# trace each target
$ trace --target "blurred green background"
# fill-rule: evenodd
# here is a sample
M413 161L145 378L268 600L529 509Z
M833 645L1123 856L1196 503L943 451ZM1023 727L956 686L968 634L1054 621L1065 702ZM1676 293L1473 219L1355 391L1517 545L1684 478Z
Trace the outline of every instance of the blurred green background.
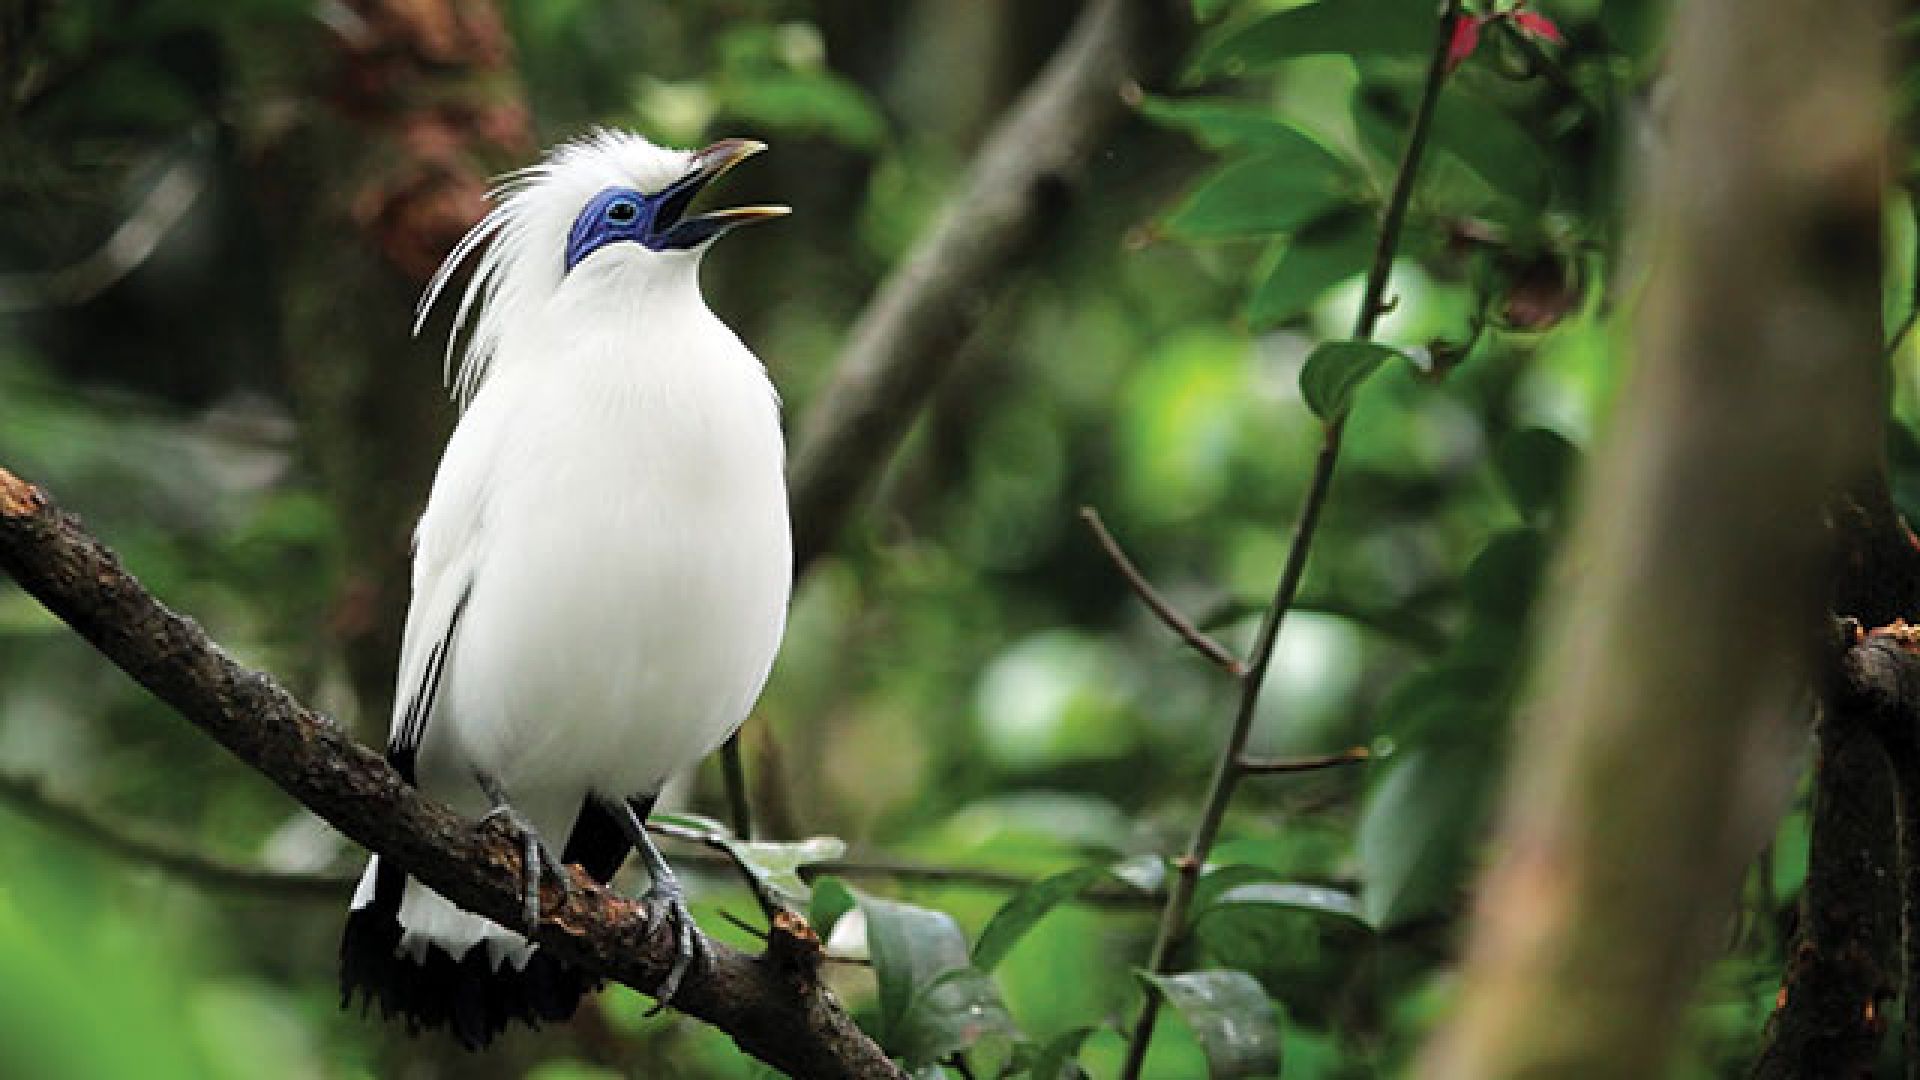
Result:
M533 143L485 152L490 173L595 123L631 127L676 146L750 135L774 147L727 181L726 200L790 202L792 219L719 244L704 275L711 303L767 361L794 428L829 376L849 324L959 182L971 152L1063 37L1078 4L928 0L523 0L415 5L410 37L381 19L409 6L272 0L12 0L0 26L0 462L78 511L158 595L374 743L385 733L406 534L455 411L437 387L442 316L417 344L404 336L416 288L363 209L399 144L417 153L439 130L383 128L381 73L458 101L447 130L521 125ZM798 593L783 658L744 739L764 833L844 837L857 859L1040 876L1104 866L1033 897L1059 901L994 969L995 1023L964 1036L975 1077L1071 1047L1094 1077L1114 1074L1153 928L1155 859L1184 843L1231 712L1235 689L1142 610L1076 515L1096 506L1152 580L1221 640L1244 649L1272 588L1321 431L1296 384L1314 343L1346 335L1433 35L1430 4L1209 0L1186 11L1176 79L1146 91L1046 216L1045 232L970 310L971 335L874 496ZM1657 4L1565 0L1540 4L1563 43L1496 21L1449 81L1397 268L1383 339L1407 352L1363 387L1300 612L1287 624L1253 741L1261 755L1371 749L1372 764L1251 782L1234 805L1182 967L1248 970L1274 1005L1289 1078L1394 1076L1445 1004L1465 881L1498 773L1533 600L1582 448L1604 422L1622 362L1615 307L1622 197L1658 56ZM15 588L0 585L0 1075L12 1077L732 1077L764 1074L719 1034L616 987L567 1026L511 1036L484 1057L337 1009L333 950L359 852L135 687ZM1692 1029L1688 1076L1741 1074L1777 990L1786 921L1806 861L1799 809L1761 863ZM862 892L948 913L971 940L1013 892L1007 885L851 869L834 877ZM278 884L168 868L83 835L44 801L88 807L116 831L290 876ZM749 943L720 913L755 914L733 876L675 845L709 933ZM1156 1040L1150 1076L1205 1076L1204 1046L1171 1014ZM901 1051L911 1020L885 1015L866 968L833 966L846 998ZM682 791L679 808L724 818L719 770L710 763ZM1920 458L1899 426L1895 486L1911 495ZM1904 253L1889 270L1889 312L1903 315L1911 270ZM383 40L453 41L445 54L385 57ZM1889 250L1911 250L1910 209L1897 204ZM837 913L845 893L818 889L815 912ZM1910 419L1914 392L1903 365L1897 404Z

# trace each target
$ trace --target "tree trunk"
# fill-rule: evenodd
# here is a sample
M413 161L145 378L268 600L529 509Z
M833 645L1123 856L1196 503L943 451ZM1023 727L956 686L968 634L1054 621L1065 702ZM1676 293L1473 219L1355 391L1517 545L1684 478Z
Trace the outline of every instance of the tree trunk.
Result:
M1457 1015L1429 1050L1421 1075L1450 1078L1659 1076L1667 1064L1699 972L1724 934L1743 866L1771 830L1804 741L1802 714L1830 555L1822 508L1869 473L1881 440L1884 410L1879 341L1880 199L1883 180L1890 22L1875 0L1698 0L1678 7L1671 59L1676 103L1641 214L1648 268L1636 336L1638 366L1596 463L1548 613L1494 862L1483 880Z

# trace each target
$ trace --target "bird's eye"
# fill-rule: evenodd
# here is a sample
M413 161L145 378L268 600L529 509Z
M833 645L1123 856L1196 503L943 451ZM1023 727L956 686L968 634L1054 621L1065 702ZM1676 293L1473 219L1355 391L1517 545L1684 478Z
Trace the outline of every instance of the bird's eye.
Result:
M612 203L607 210L608 219L617 222L627 222L633 220L637 214L637 208L633 202L623 200Z

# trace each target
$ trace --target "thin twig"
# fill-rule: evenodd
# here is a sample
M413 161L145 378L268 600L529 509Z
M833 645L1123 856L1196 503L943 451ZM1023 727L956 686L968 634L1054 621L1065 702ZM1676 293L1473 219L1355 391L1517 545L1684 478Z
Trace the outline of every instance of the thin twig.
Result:
M1098 511L1093 506L1081 506L1079 515L1093 534L1107 556L1134 592L1163 623L1188 645L1235 679L1244 679L1247 672L1245 663L1171 605L1142 574L1107 527Z
M148 865L194 884L219 891L242 891L337 904L342 903L355 878L340 874L269 869L224 859L173 839L145 832L136 833L108 815L67 798L53 795L41 778L13 772L0 772L0 800L24 815L128 861Z
M1201 817L1183 858L1175 860L1175 872L1146 970L1164 975L1183 936L1196 887L1238 783L1246 774L1241 761L1251 730L1264 680L1285 616L1294 604L1323 507L1329 493L1342 442L1345 414L1328 422L1279 581L1251 653L1251 668L1241 683L1242 691L1229 736L1218 760ZM1447 55L1453 27L1460 14L1460 0L1448 0L1440 16L1425 85L1382 221L1352 338L1370 341L1377 327L1398 242L1446 70ZM1148 984L1141 1010L1133 1027L1121 1075L1124 1080L1139 1080L1162 1000L1157 990Z
M1340 752L1315 756L1295 758L1268 758L1243 756L1238 759L1238 771L1244 775L1277 775L1319 771L1342 766L1370 761L1373 756L1368 747L1356 746Z
M126 861L149 866L189 883L223 891L252 892L326 904L341 904L359 876L346 872L282 870L236 862L202 851L178 838L135 831L111 815L76 801L51 795L43 778L0 770L0 799L17 811ZM879 879L907 883L1003 892L1023 890L1042 877L994 868L936 864L877 855L820 861L800 868L803 881L829 875L859 880ZM702 845L699 850L676 854L676 862L712 870L739 870L738 860L694 830L683 830L667 822L649 821L649 829L659 835ZM1113 883L1089 888L1071 900L1096 906L1135 908L1159 906L1166 894Z
M719 909L718 913L721 918L738 929L763 942L768 938L768 932L756 926L731 911L726 909Z

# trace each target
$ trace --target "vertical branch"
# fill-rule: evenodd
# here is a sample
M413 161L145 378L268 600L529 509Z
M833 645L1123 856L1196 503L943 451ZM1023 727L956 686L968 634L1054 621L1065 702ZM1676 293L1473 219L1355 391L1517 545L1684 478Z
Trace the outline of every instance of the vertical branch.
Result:
M1800 718L1835 546L1824 519L1834 498L1870 475L1883 438L1879 277L1891 21L1880 0L1700 0L1675 7L1673 115L1641 208L1650 259L1636 322L1636 364L1608 439L1596 451L1561 570L1542 606L1548 621L1523 710L1509 790L1478 899L1456 1016L1429 1047L1418 1075L1451 1079L1664 1075L1701 970L1721 941L1746 862L1774 829L1797 772Z
M1285 617L1294 605L1341 450L1345 416L1329 420L1278 583L1255 640L1230 729L1217 762L1199 820L1183 855L1175 863L1176 870L1146 967L1152 974L1165 974L1186 931L1195 890L1238 784L1251 771L1245 753L1266 675ZM1460 0L1448 0L1438 18L1434 46L1422 94L1382 220L1353 333L1356 340L1371 340L1388 305L1386 289L1438 98L1446 76L1448 47L1460 12ZM1136 1080L1140 1076L1161 1005L1160 993L1150 983L1132 1030L1122 1078Z

